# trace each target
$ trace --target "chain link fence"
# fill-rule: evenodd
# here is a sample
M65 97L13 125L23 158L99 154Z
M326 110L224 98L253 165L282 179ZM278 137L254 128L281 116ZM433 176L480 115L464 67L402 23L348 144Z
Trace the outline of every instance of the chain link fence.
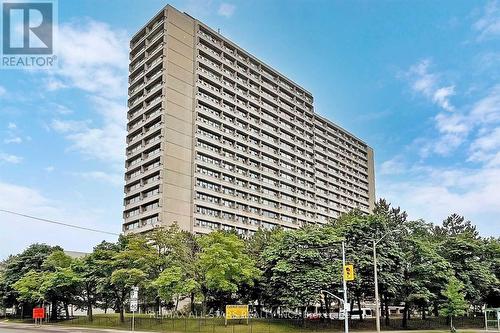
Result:
M140 316L135 318L135 330L140 331L152 331L178 333L261 333L310 332L318 331L329 332L339 332L343 331L344 320L315 319L317 320L261 318L250 318L247 325L247 320L229 320L226 326L224 318L192 318L186 317L182 318L157 318ZM132 325L132 318L128 316L121 322L119 316L102 316L96 315L91 322L85 317L77 317L73 319L58 322L57 324L66 326L108 328L130 330ZM407 323L407 330L429 330L436 329L449 330L449 322L447 318L439 317L430 317L426 319L411 318ZM484 329L484 317L478 316L476 317L460 317L453 320L454 326L458 329ZM366 319L362 320L349 320L350 329L358 331L376 331L375 319ZM388 324L382 317L381 324L382 330L402 330L402 318L391 318Z

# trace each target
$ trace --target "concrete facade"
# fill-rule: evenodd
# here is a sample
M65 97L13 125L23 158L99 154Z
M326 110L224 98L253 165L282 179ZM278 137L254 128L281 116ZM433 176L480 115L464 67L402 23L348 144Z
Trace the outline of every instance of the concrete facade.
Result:
M313 95L202 23L170 6L166 6L131 39L129 98L124 221L123 232L143 232L160 225L179 224L183 229L196 233L205 233L217 229L233 229L246 236L260 228L272 228L279 225L285 228L297 228L305 224L326 222L355 207L367 213L373 208L375 197L373 151L367 144L313 111Z

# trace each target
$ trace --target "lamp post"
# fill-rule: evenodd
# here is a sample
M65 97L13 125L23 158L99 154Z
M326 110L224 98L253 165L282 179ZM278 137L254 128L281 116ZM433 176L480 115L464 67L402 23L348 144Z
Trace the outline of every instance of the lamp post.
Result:
M342 247L342 269L343 291L343 300L329 292L323 290L320 292L325 292L331 295L343 303L344 317L344 333L348 333L348 312L347 289L347 285L344 272L346 260L345 257L345 241L341 241ZM332 246L329 246L325 247L307 247L310 249L327 249L332 248Z
M381 241L388 235L395 232L399 232L401 230L393 230L388 232L379 239L377 240L373 239L373 251L374 273L374 280L375 298L375 302L376 324L376 329L377 333L381 333L380 324L380 310L379 312L380 306L379 296L378 285L377 260L376 245Z

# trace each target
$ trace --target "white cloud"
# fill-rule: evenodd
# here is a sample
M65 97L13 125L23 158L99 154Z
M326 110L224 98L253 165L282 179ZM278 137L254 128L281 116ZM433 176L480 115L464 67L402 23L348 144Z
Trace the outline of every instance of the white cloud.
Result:
M0 86L0 97L1 97L5 95L6 95L7 91L6 90L3 86Z
M440 74L431 72L430 69L432 63L430 59L424 59L410 67L410 68L403 76L409 80L413 91L421 94L440 107L448 111L453 111L454 107L449 100L451 96L455 95L455 85L445 86L440 86L439 81Z
M11 122L9 122L7 127L9 128L7 129L16 129L17 127L17 125L15 123Z
M57 77L49 77L49 88L55 89L65 87L74 87L103 96L112 97L122 97L126 91L128 60L128 35L123 31L112 30L109 26L104 23L89 20L87 21L60 25L58 32L58 60L60 69L54 72Z
M23 158L18 156L1 152L0 153L0 165L2 161L3 162L14 164L18 164L22 162Z
M18 144L22 143L22 138L20 137L12 137L4 139L4 143L7 144Z
M454 86L449 86L447 87L443 87L438 89L434 92L433 99L434 102L444 109L448 111L453 111L454 107L450 104L449 97L455 95L455 93Z
M124 184L123 174L121 173L109 173L101 171L90 171L88 172L73 172L72 175L88 180L96 180L105 182L117 186L123 186Z
M496 122L500 121L500 83L490 90L487 96L478 101L473 107L470 115L473 121L477 123L489 123Z
M391 174L394 175L402 173L405 169L405 165L403 157L399 155L393 158L383 162L380 167L378 172L382 175L387 175Z
M497 192L500 187L500 167L486 167L477 169L456 168L452 169L426 168L416 168L406 174L405 178L410 180L394 182L387 178L381 178L378 185L379 195L406 209L412 218L422 218L435 223L441 222L445 217L454 212L464 215L478 225L480 230L486 234L499 236L500 232L498 216L500 215L500 197Z
M479 41L496 38L500 36L500 6L498 0L494 0L487 3L485 7L481 17L474 23L473 28L478 34L477 39Z
M233 16L234 12L235 12L236 6L232 4L226 3L221 3L217 11L218 15L223 16L228 18L232 16Z
M500 235L500 198L499 194L500 182L500 84L494 85L480 94L480 90L474 91L476 100L459 105L452 105L449 98L456 94L454 85L441 85L441 75L430 71L430 61L424 60L412 66L405 76L408 80L413 91L420 94L440 107L441 111L437 112L431 119L435 129L435 133L416 138L413 145L406 147L405 160L401 161L401 152L381 165L381 171L377 181L378 194L407 209L412 218L423 218L436 223L440 222L448 215L454 212L464 215L478 225L480 230L487 235ZM447 163L453 161L454 165L447 167L437 167L434 160L427 159L431 153L446 155L458 151ZM414 157L413 150L420 151L420 159ZM456 150L462 146L461 152ZM394 175L399 175L396 181Z
M119 121L120 118L125 117L120 114L126 115L126 111L124 107L120 107L112 102L107 101L101 105L97 105L99 114L100 112L103 116L104 125L102 127L92 126L89 121L78 121L55 119L51 122L51 128L65 135L65 138L71 142L70 150L78 151L88 158L97 159L110 164L121 164L124 159L125 153L125 142L126 132L124 124L125 120ZM99 100L99 104L104 100Z
M63 81L57 79L53 77L49 77L51 78L46 79L44 83L45 83L45 88L49 91L54 91L59 90L65 88L67 88L67 85L62 82Z
M79 206L73 206L74 198L65 203L46 196L38 189L0 181L0 208L42 218L53 220L96 229L119 232L120 224L115 222L109 227L109 221L113 221L106 214L84 206L80 197L78 201ZM11 254L18 253L32 243L39 242L55 245L59 245L68 250L85 251L91 251L92 247L103 240L116 241L116 236L109 235L74 229L46 223L9 214L0 211L0 256L1 260Z
M123 165L125 147L126 125L126 110L128 61L128 38L125 32L114 30L104 23L89 20L68 24L62 24L59 30L59 70L51 74L48 80L52 80L54 88L64 87L79 89L90 93L88 106L99 117L93 121L89 119L53 119L49 126L63 135L71 144L70 149L79 152L87 158L97 159L115 168ZM72 112L63 106L55 109L61 115L67 115Z
M490 151L496 149L500 149L500 127L497 127L492 131L484 135L477 138L471 145L471 149L475 150L478 149L484 151Z
M55 167L53 166L48 166L44 168L45 171L50 173L54 171L55 169Z
M50 128L51 128L58 132L63 133L74 132L83 131L87 130L89 121L80 121L68 120L54 119L51 121Z

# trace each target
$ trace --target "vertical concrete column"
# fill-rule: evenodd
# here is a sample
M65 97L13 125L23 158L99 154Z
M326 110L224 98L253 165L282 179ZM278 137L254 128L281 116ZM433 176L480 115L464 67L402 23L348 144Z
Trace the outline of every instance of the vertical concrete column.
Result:
M368 171L369 193L369 207L372 212L375 207L375 202L376 198L375 193L375 180L374 159L374 152L372 148L367 146Z
M162 225L169 225L175 222L184 230L192 231L193 165L193 154L194 94L194 66L195 52L194 48L195 30L195 21L189 17L179 12L172 7L167 6L166 68L166 82L164 88L164 93L166 100L165 127L164 175Z

